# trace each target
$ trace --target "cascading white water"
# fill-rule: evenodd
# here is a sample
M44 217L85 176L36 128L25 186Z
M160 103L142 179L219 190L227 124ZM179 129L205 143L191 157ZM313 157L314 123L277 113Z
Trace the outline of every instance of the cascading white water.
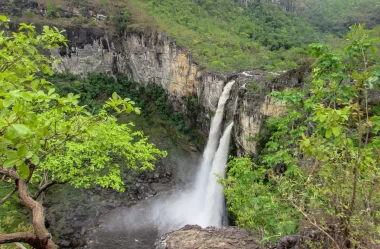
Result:
M203 215L199 216L201 211L204 206L206 195L206 191L208 183L210 171L211 171L212 163L214 159L218 144L220 135L220 130L223 118L224 112L224 108L229 96L231 89L235 82L236 81L230 81L225 86L221 95L219 99L217 110L212 120L208 139L203 155L202 161L197 175L195 185L191 197L193 205L194 211L198 217L203 217ZM195 218L199 219L203 220L203 218ZM196 217L192 217L193 219Z
M219 184L217 175L224 176L225 172L225 167L228 157L229 141L233 123L229 124L219 142L221 132L221 128L224 112L224 108L235 81L231 81L226 84L220 97L218 104L217 110L212 120L210 130L208 141L203 155L203 159L199 168L194 186L187 190L164 194L148 202L132 208L125 214L115 214L115 217L109 225L107 229L117 229L124 226L129 227L132 223L134 227L143 227L154 226L160 234L177 229L187 224L197 224L203 226L221 226L224 207L223 187Z
M222 224L222 218L224 210L224 204L223 187L218 181L218 177L224 177L225 173L225 166L228 159L228 155L230 139L233 123L231 123L225 130L222 137L217 151L214 158L211 171L209 175L209 179L207 189L206 199L204 209L202 213L203 218L200 225L207 226L215 226L220 227Z

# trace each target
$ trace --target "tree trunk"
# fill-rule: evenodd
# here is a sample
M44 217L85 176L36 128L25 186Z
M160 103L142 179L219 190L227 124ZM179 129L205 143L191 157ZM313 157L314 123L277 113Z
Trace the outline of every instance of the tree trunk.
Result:
M21 201L26 207L32 211L32 222L34 229L34 233L16 233L0 235L0 244L8 243L21 242L27 243L35 248L42 249L56 249L57 247L53 241L52 241L50 233L47 230L45 226L44 210L41 204L36 201L29 195L27 182L19 177L16 171L0 168L0 173L10 177L15 180L17 191Z
M32 211L32 221L35 233L40 244L42 249L56 249L57 247L53 241L52 241L50 233L46 230L45 224L44 211L42 205L29 196L27 188L27 184L22 179L16 180L18 189L18 193L22 203Z
M14 233L10 234L0 234L0 244L13 243L18 242L27 243L35 248L39 249L43 249L42 248L36 235L32 233Z

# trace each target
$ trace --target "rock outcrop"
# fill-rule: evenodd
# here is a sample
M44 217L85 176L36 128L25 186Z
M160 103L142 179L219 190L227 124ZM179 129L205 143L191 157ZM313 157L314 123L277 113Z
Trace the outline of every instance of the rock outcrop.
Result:
M281 237L276 243L260 243L260 239L259 236L254 235L246 229L235 227L221 227L223 228L210 227L202 228L196 225L186 225L186 226L176 231L165 234L155 242L155 249L234 249L285 249L308 248L306 245L305 240L313 240L321 234L314 230L306 230L302 233L294 235Z
M216 249L260 249L259 241L258 237L251 234L248 230L236 227L217 228L213 227L201 228L200 226L192 225L188 225L181 229L164 235L156 243L156 249L192 249L196 248L201 249L207 249L211 248Z

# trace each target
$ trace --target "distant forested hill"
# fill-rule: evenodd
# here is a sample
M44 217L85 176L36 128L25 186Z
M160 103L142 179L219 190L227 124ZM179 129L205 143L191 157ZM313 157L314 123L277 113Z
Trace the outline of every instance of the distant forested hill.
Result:
M356 23L367 23L367 27L372 28L380 23L380 5L378 0L321 0L317 1L313 0L180 0L130 0L128 5L132 9L143 9L161 29L173 36L180 45L191 49L196 59L204 66L212 69L229 71L236 69L259 68L269 70L289 69L295 66L294 61L299 61L303 56L305 46L311 43L321 41L326 35L341 37L349 31L349 27Z
M295 3L295 8L296 14L303 17L310 23L321 31L323 32L332 33L341 36L348 32L351 25L361 23L365 23L367 28L373 28L378 25L380 25L380 0L322 0L293 0Z
M284 10L295 13L297 15L303 17L314 26L318 28L323 32L329 32L340 35L345 34L351 25L359 23L366 23L367 28L372 28L380 24L380 1L376 0L235 0L233 1L243 7L246 7L266 3L276 3L283 7Z
M151 16L161 29L173 36L179 44L191 50L195 58L204 66L211 69L228 71L255 68L271 70L278 69L288 69L297 66L293 61L295 54L300 54L300 47L318 41L322 34L304 19L284 10L280 5L271 3L251 4L244 6L230 0L200 0L196 1L190 0L167 0L163 1L155 0L131 0L129 6L133 15L133 9L143 9Z
M127 28L138 28L159 30L168 33L178 44L191 51L195 59L201 66L212 70L225 71L244 70L248 69L281 70L294 68L305 59L307 44L320 41L332 36L343 37L351 25L357 23L367 23L367 27L372 28L380 23L380 5L379 0L226 0L66 0L42 0L30 1L16 0L10 1L0 0L0 11L13 15L19 21L57 25L61 26L78 25L85 27L93 27L106 28L107 32L113 32L117 35L122 35ZM44 9L35 10L31 9L32 2L42 4Z

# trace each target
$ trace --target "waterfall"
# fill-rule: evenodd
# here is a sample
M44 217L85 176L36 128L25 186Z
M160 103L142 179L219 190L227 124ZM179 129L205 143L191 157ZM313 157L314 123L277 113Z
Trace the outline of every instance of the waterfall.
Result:
M208 184L204 210L201 215L205 216L203 220L204 224L198 224L200 225L211 226L215 226L220 227L222 224L222 220L224 209L225 209L224 204L223 187L218 181L218 176L225 177L225 166L227 162L228 158L229 147L231 131L232 131L233 123L231 123L225 130L222 137L217 151L214 158L211 171L209 175L209 180Z
M220 138L225 105L229 97L230 93L235 81L231 81L226 84L220 97L218 104L217 110L212 120L210 130L208 141L203 155L203 159L199 167L194 184L190 189L182 190L162 195L141 206L136 206L128 210L128 214L123 214L121 221L119 215L114 219L114 223L121 223L128 227L131 223L136 227L136 223L145 226L151 223L158 231L161 234L178 229L187 224L197 224L203 226L221 226L224 208L224 202L223 189L222 185L218 183L218 176L224 176L225 172L225 166L227 161L230 137L233 123L228 125Z
M221 125L224 113L224 108L229 96L231 89L235 82L236 81L228 82L224 88L219 100L217 110L212 120L208 139L203 155L202 162L196 180L195 188L195 192L202 195L207 186L207 182L209 173L211 169L212 160L213 160L216 152L219 140L220 130Z

